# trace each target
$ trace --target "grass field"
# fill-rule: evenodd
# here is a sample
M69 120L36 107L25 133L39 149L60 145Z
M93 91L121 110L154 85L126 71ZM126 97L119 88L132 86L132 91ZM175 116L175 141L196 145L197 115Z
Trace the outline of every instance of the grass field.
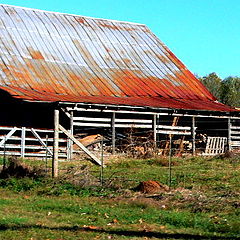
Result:
M214 158L209 159L197 158L173 159L171 185L170 191L157 194L145 194L132 191L141 181L155 180L165 184L169 184L168 159L149 159L145 160L133 159L119 159L108 164L103 173L103 187L99 183L100 167L84 163L76 162L60 163L61 175L56 181L48 177L18 178L13 177L6 179L0 179L0 239L65 239L176 239L240 239L240 156L228 159ZM45 163L36 161L33 163L43 167ZM24 160L27 164L32 165L32 161Z

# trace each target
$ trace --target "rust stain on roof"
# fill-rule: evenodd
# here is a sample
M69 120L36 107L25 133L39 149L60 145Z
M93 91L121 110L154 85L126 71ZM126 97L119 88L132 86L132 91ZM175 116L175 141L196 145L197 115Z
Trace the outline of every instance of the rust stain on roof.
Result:
M76 19L75 17L76 21L82 24L86 23L85 22L84 18L80 17L76 17Z
M30 54L33 59L39 59L37 60L43 59L44 59L44 58L40 51L35 50L34 52L34 50L30 50Z
M2 32L0 40L2 54L0 58L0 88L10 93L14 97L25 100L54 102L59 101L93 103L101 103L117 105L146 106L150 107L222 111L232 111L232 109L215 101L215 98L205 87L185 66L145 25L90 18L45 12L40 12L36 10L0 5L0 20Z
M125 26L127 27L123 26L115 25L106 21L102 22L104 21L99 21L98 25L105 28L109 28L113 30L116 30L120 31L118 30L132 31L136 31L137 29L133 27L129 27Z

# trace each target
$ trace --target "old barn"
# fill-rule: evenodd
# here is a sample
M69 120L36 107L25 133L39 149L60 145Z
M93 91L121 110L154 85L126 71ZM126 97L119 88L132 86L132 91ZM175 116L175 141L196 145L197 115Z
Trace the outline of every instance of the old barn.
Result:
M186 142L191 142L189 149L193 154L197 154L196 139L205 136L206 145L200 154L218 154L232 148L240 146L240 115L238 110L225 105L221 104L169 49L150 30L146 25L141 24L93 18L4 5L0 5L0 87L1 91L0 146L0 153L24 157L39 156L54 156L55 170L58 157L71 159L73 152L73 142L100 164L99 159L80 142L76 138L76 134L79 138L89 135L97 134L102 135L108 140L109 149L114 153L118 150L119 141L130 132L134 132L139 137L143 135L151 136L156 148L160 147L160 143L164 142L164 149L168 148L170 138L174 140L176 148L180 151L184 150L182 145Z

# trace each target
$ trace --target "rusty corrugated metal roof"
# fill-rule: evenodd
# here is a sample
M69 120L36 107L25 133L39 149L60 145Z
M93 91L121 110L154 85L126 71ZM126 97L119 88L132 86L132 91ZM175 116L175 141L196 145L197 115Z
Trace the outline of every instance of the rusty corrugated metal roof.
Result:
M47 101L52 102L59 101L116 104L136 106L162 107L167 108L224 111L231 111L232 109L217 102L215 98L203 85L182 63L145 25L84 17L73 15L48 12L4 5L0 5L0 88L8 92L14 97L34 101Z

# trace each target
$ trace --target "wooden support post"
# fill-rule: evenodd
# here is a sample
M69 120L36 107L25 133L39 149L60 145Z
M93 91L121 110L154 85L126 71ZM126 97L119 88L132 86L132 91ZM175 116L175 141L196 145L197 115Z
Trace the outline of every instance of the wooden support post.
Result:
M59 111L60 110L56 109L54 111L54 139L53 152L52 169L52 177L57 177L58 175L58 159L59 143Z
M196 130L195 125L195 118L193 115L192 120L192 155L195 156L196 152L196 135L195 128Z
M115 116L116 118L115 113L114 111L112 114L111 128L112 126L112 154L115 154L116 140L116 136L115 121Z
M153 117L153 135L154 147L156 150L157 144L157 114L154 114Z
M179 157L180 157L184 149L184 145L185 135L181 137L181 141L180 142L178 151L176 155Z
M72 159L73 151L73 143L71 139L69 138L68 137L67 148L67 159L70 160ZM73 125L74 127L73 122L73 111L70 111L70 128L69 133L72 135L74 135L74 130L72 129L74 129Z
M24 127L22 127L21 138L21 158L24 158L25 156L25 144L26 132L26 128Z
M227 141L228 147L228 151L231 151L232 150L231 143L231 120L232 119L228 118L228 136Z

